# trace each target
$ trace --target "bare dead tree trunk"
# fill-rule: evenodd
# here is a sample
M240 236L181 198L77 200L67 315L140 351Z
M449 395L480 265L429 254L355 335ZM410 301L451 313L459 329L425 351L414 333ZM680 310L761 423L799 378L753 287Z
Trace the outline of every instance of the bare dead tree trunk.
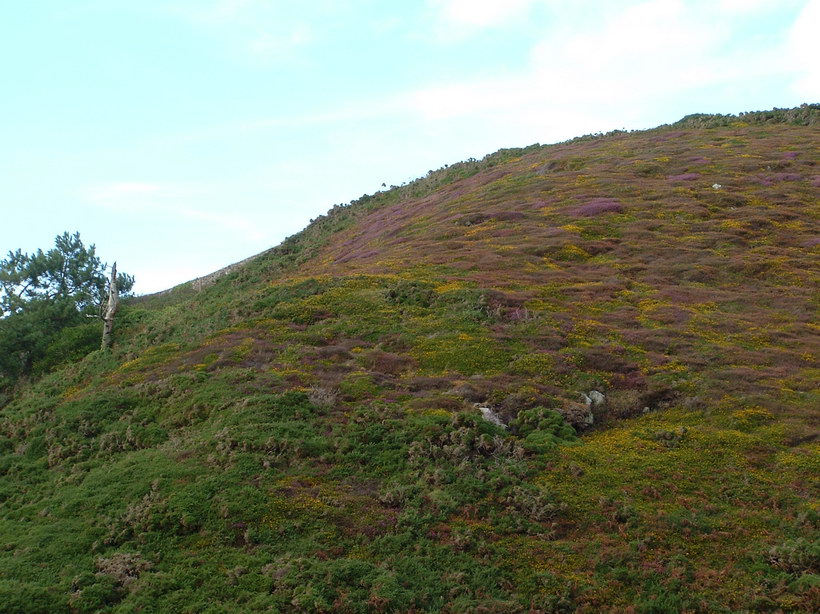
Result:
M117 283L117 270L115 261L112 268L109 284L108 300L103 312L102 317L104 324L102 339L101 349L106 350L110 348L112 343L112 334L114 322L114 318L119 306L119 301Z

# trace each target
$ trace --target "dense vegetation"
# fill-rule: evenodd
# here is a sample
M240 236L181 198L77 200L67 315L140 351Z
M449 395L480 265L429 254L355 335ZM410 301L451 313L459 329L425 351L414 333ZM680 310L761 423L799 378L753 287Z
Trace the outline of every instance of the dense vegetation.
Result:
M0 262L0 399L22 377L45 373L66 362L81 358L99 345L100 322L92 323L87 319L102 317L102 305L108 291L108 266L97 257L94 245L85 246L77 233L71 234L67 232L56 237L54 248L29 254L21 250L9 251L7 258ZM117 276L119 288L125 297L130 293L134 282L133 277L122 273Z
M643 132L592 135L557 145L513 149L440 169L416 181L334 208L302 232L197 292L191 284L133 301L123 309L116 345L23 385L0 411L0 612L813 612L820 603L820 547L817 504L818 258L820 251L818 107L737 116L690 116L677 125Z

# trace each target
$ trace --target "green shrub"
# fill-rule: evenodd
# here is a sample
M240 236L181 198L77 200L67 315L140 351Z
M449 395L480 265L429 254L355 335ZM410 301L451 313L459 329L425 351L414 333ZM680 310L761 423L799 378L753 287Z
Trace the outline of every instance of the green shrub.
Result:
M56 334L46 351L44 357L34 365L34 372L38 374L46 373L66 363L79 360L93 351L100 348L102 325L98 319L97 321L63 329Z
M54 589L7 579L0 579L0 611L4 614L68 614L70 610L64 596Z
M263 314L275 308L281 303L285 303L295 301L326 292L329 289L337 285L336 280L324 280L313 278L292 284L279 284L266 288L253 305L253 310L255 314Z
M523 439L524 446L529 451L537 453L544 452L563 442L576 440L576 431L564 419L562 415L556 411L539 406L532 409L519 411L518 415L510 424L511 431Z
M345 377L339 384L339 389L342 394L353 400L361 400L372 397L377 394L379 389L372 376L364 372L353 373Z
M401 305L428 308L431 306L436 298L436 293L433 285L426 282L416 281L400 280L387 290L386 295L389 302L396 305Z
M766 555L767 562L774 567L794 574L813 573L820 573L820 539L796 538L770 548Z
M434 306L446 309L448 313L459 320L482 323L493 321L496 312L491 308L486 291L472 288L461 288L442 293L437 298Z
M72 612L93 614L101 611L121 600L125 593L115 578L106 574L96 574L86 573L75 578L72 583L72 593L69 601Z

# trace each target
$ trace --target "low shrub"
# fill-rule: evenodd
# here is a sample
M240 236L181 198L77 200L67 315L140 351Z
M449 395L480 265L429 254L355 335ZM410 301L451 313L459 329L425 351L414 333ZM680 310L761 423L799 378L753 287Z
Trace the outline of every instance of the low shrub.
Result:
M393 304L429 308L437 296L433 285L426 282L401 280L397 282L387 290L386 295L388 301Z
M770 548L765 556L767 562L774 567L793 574L820 573L820 539L796 538Z
M623 213L624 207L622 203L616 199L610 198L597 198L589 201L572 211L572 214L579 217L591 217L607 213Z
M523 439L523 445L528 451L536 453L544 452L563 442L576 440L576 434L575 429L567 423L559 412L542 407L537 407L532 409L520 411L518 415L510 424L510 430Z

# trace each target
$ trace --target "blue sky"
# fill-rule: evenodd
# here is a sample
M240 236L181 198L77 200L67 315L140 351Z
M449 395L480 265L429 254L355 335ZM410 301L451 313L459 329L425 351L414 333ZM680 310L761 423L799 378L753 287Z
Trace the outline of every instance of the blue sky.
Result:
M0 179L2 204L0 250L50 248L57 233L79 231L104 259L137 276L137 292L156 292L272 247L333 206L468 157L481 157L502 147L555 142L590 132L654 127L694 112L734 113L820 101L820 0L422 0L395 2L369 0L0 0Z

